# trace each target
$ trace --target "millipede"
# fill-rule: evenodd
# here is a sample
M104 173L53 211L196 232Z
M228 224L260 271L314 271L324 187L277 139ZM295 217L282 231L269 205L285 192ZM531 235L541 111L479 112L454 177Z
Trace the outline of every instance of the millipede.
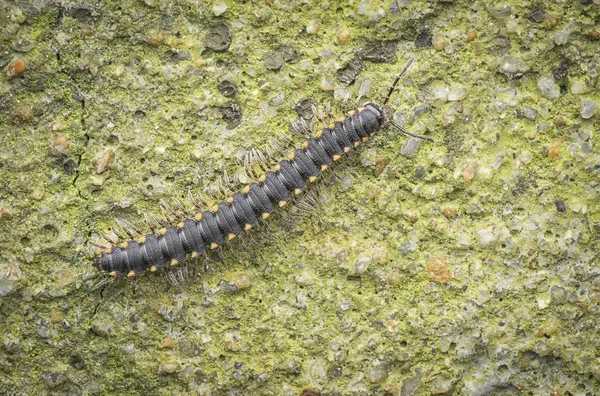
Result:
M103 233L99 233L109 244L92 243L103 251L92 263L95 267L116 277L123 275L131 277L141 274L148 270L152 272L182 264L190 257L195 258L220 247L226 242L255 227L270 216L278 207L282 207L306 190L308 184L316 182L323 172L349 152L367 141L389 123L408 136L424 140L433 141L427 137L406 131L402 126L386 117L386 106L401 77L412 63L411 58L393 81L382 104L367 103L350 112L325 128L319 129L314 136L307 139L301 147L291 152L287 159L279 160L272 169L264 172L257 182L247 185L244 189L209 209L201 210L200 204L190 196L192 203L198 210L193 218L181 219L175 226L167 214L165 220L145 215L146 222L152 232L144 234L132 224L123 220L116 220L129 239L114 228L113 233L127 242L120 243ZM177 213L163 201L163 207L177 219ZM181 210L185 214L182 204L176 201ZM161 226L154 228L153 223Z

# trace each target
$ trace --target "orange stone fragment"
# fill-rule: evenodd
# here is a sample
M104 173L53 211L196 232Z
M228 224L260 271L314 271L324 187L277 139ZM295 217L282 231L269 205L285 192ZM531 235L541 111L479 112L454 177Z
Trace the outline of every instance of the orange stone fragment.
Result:
M433 257L427 264L427 270L428 278L433 281L437 283L447 284L451 279L451 275L449 267L446 258L442 257Z

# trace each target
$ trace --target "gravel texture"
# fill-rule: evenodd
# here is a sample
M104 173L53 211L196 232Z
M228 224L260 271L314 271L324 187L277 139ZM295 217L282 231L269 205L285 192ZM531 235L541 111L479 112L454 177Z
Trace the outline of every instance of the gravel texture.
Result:
M241 395L600 395L600 253L600 160L599 137L600 7L597 1L548 2L396 1L160 1L56 2L27 0L0 3L0 374L0 394ZM436 143L412 141L389 126L323 182L318 208L288 225L275 217L245 250L237 244L223 250L223 262L210 261L184 284L173 288L159 275L123 278L94 289L104 276L91 267L100 230L107 233L117 216L143 227L143 213L159 213L159 201L185 200L188 191L209 192L225 174L241 178L244 153L264 147L273 137L289 148L285 133L299 146L303 140L289 131L290 120L311 119L313 105L328 119L326 103L336 117L358 97L380 103L396 74L411 56L415 59L389 103L407 130L433 138Z

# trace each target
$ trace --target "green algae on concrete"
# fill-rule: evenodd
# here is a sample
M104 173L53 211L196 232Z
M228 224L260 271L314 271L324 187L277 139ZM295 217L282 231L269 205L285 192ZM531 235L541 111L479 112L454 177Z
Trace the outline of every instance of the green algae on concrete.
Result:
M600 388L597 331L600 286L598 282L599 188L598 113L582 118L582 103L598 103L599 5L596 0L555 4L524 2L404 1L364 2L173 2L151 0L134 2L22 3L0 5L0 332L0 394L302 394L451 394L596 394ZM416 58L390 102L398 122L437 141L412 148L405 137L389 127L324 182L319 208L289 227L275 218L270 226L276 231L249 249L224 250L224 263L210 262L209 269L181 287L169 287L161 277L146 274L136 282L123 278L102 289L92 288L101 279L90 265L95 251L89 246L120 217L141 225L143 212L158 212L159 200L184 199L188 191L208 191L225 172L239 176L244 153L286 133L302 99L312 99L322 112L329 101L335 115L342 114L343 98L377 101L409 57ZM222 23L231 31L231 43L226 51L206 50L206 36ZM241 124L231 129L223 119L225 106L234 103L242 110ZM22 57L28 66L22 77L5 76L9 62ZM338 71L349 65L360 73L349 87L338 80ZM223 79L235 82L237 95L225 98L218 89ZM283 63L267 68L265 59L284 48ZM114 160L98 166L107 150L114 152ZM351 38L343 45L338 38L341 29Z

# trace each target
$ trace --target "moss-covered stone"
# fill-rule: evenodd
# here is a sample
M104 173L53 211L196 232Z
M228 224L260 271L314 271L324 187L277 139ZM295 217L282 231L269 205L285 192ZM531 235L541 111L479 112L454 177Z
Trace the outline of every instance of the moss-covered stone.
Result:
M164 0L55 3L23 1L0 6L0 393L46 394L399 394L595 394L600 388L597 327L600 293L597 249L600 235L598 113L588 109L598 101L599 7L593 2L540 3L508 1L491 5L461 1L193 2ZM94 289L102 277L91 265L95 251L90 245L120 217L142 226L144 212L158 213L159 200L183 200L189 190L207 193L225 173L240 176L245 153L289 133L290 120L306 115L299 103L316 103L322 113L342 114L344 97L380 102L397 73L411 56L415 59L390 102L396 122L437 142L407 145L407 138L392 127L384 130L322 184L319 208L290 226L274 218L269 236L254 235L258 243L224 249L224 263L215 261L182 286L171 287L159 276L122 279ZM221 94L224 80L236 88L233 96ZM231 123L230 110L236 108L242 118ZM285 54L275 66L271 66L273 54ZM17 58L27 67L14 69Z

